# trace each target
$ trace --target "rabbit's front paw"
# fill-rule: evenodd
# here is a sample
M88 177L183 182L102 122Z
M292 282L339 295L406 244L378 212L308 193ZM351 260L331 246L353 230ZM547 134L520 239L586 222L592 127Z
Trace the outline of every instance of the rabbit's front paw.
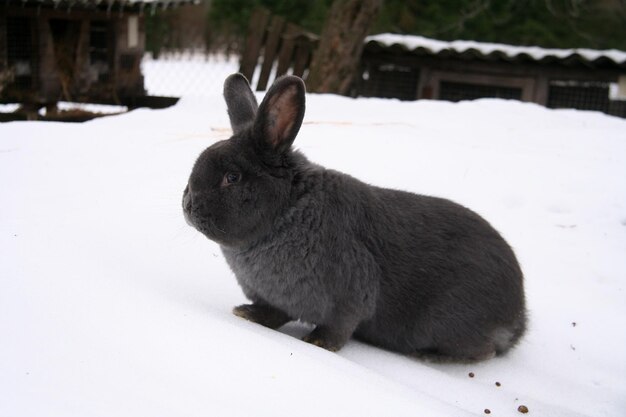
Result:
M332 352L336 352L344 346L349 338L349 334L347 337L341 332L337 332L323 326L318 326L309 334L302 339L304 341Z
M282 311L268 305L250 304L245 304L235 307L233 310L233 314L237 316L272 329L277 329L291 320L287 314Z

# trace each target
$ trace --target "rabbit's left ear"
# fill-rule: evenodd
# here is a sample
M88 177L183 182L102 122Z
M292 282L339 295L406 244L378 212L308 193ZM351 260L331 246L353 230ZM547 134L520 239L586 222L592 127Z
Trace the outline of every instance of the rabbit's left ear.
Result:
M303 81L295 76L285 76L276 81L269 90L259 108L254 126L254 134L261 136L256 139L262 142L264 148L268 148L280 154L286 152L291 146L301 126L305 110L305 86Z
M224 86L224 97L227 105L228 113L233 133L236 134L243 130L254 121L258 106L256 99L245 76L239 73L231 74L225 81Z

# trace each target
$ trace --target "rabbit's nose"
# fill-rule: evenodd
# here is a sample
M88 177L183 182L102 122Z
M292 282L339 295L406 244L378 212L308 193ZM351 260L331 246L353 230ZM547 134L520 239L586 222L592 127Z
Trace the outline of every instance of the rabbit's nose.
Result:
M192 204L192 198L191 194L192 194L189 190L189 186L187 186L184 191L183 198L183 206L184 210L189 211L191 210Z

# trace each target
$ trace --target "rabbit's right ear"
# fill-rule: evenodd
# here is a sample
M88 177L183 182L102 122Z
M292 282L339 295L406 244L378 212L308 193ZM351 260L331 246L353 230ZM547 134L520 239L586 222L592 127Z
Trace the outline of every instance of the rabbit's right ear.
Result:
M261 147L279 155L285 153L291 146L302 124L305 110L305 83L297 76L283 76L274 82L260 105L253 132L259 136Z
M226 102L232 129L235 135L251 124L254 120L257 112L258 106L256 98L251 89L247 79L241 73L235 73L226 78L224 85L224 97Z

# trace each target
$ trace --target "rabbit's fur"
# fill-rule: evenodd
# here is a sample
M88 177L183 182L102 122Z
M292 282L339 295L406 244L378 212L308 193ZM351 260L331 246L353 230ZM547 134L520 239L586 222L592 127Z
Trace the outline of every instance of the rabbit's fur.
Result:
M246 79L241 74L233 74L225 80L224 93L234 134L230 139L216 143L202 153L195 164L183 196L183 208L187 222L219 244L244 293L253 303L234 308L236 315L272 328L277 328L292 320L301 320L317 326L304 340L333 351L340 349L352 335L364 341L396 351L459 360L480 360L505 352L516 343L525 330L526 319L522 272L510 247L490 224L469 209L448 200L371 186L345 174L313 164L291 147L303 120L305 104L305 85L298 77L284 77L275 82L259 107Z

